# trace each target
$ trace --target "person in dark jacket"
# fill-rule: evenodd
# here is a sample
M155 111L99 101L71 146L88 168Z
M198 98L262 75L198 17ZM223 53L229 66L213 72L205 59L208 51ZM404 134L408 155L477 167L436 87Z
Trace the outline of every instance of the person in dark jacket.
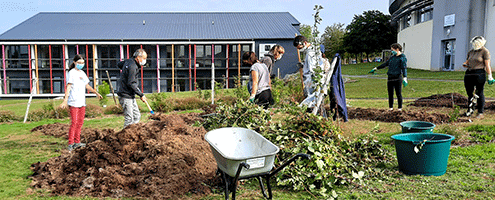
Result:
M118 89L117 93L119 97L119 101L122 107L124 115L124 128L131 124L138 123L140 119L141 115L137 104L135 98L137 94L143 102L146 102L147 100L143 93L138 86L139 66L143 66L146 64L147 54L143 49L137 49L134 54L132 58L119 63L118 65L121 70L120 77L117 83L117 87Z
M260 62L265 64L268 68L269 69L269 73L272 74L272 70L274 65L276 61L280 60L285 52L285 50L283 46L279 45L274 45L267 54L264 54L264 56L260 61Z
M397 43L391 44L392 56L384 63L379 66L373 69L368 73L373 73L379 69L387 67L389 68L387 73L388 77L387 86L388 90L389 102L389 109L393 111L393 95L395 90L397 96L398 102L398 110L401 111L402 109L402 103L403 101L401 92L402 90L402 83L405 88L408 84L407 79L407 61L406 57L402 52L402 46Z

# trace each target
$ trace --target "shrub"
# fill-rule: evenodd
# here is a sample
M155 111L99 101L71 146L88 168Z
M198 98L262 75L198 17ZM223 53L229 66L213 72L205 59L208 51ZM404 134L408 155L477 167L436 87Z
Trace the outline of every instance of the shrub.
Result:
M105 81L102 81L102 84L98 86L98 92L102 97L103 98L99 100L100 106L106 105L108 102L108 98L107 96L110 92L109 84Z
M122 107L118 104L116 105L111 105L107 106L104 110L104 114L122 114L123 112Z
M181 98L167 97L167 93L153 93L150 97L150 105L154 111L163 112L170 112L176 110L187 110L200 109L209 104L210 104L209 101L205 100L195 97Z
M12 122L20 120L18 119L20 118L16 116L15 117L14 112L6 110L2 110L1 112L0 110L0 123L8 122Z
M88 118L93 118L102 116L103 112L103 111L102 107L95 105L91 104L87 104L86 107L85 117Z
M466 128L467 132L468 131L473 133L470 133L470 136L472 136L474 141L477 142L482 142L484 143L493 141L495 137L495 127L494 125L490 126L478 125L474 125Z

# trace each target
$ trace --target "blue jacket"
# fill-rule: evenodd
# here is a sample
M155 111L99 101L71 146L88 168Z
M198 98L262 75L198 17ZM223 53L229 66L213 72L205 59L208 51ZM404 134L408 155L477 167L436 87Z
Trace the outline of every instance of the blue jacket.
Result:
M338 61L335 67L334 72L332 75L331 82L332 86L332 90L335 96L336 103L338 107L338 111L340 116L343 117L345 123L346 122L348 121L348 114L346 104L346 97L344 83L341 72L341 60L339 55L338 53L334 55L336 56L334 57L338 57Z

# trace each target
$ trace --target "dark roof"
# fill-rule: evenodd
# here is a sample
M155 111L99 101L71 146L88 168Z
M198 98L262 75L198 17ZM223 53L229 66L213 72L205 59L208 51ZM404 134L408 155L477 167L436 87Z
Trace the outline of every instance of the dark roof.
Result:
M41 12L0 35L0 40L35 40L39 41L46 40L186 40L257 39L271 39L294 38L295 33L300 33L297 29L300 23L289 12L171 12L167 13L145 12L134 13L112 12Z

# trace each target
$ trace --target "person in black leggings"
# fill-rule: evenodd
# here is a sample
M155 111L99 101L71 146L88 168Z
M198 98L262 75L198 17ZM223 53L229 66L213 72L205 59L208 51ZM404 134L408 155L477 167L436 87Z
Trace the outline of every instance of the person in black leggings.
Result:
M465 87L468 97L468 111L464 114L469 117L474 111L471 105L474 105L475 100L473 92L477 95L477 105L478 114L477 118L482 118L483 116L485 100L484 95L484 86L488 76L488 82L490 85L495 82L492 76L490 64L490 54L488 50L484 47L486 40L481 36L475 36L471 41L473 49L468 52L467 59L462 65L467 68L464 79L464 83Z
M407 79L407 61L406 57L402 52L402 47L399 43L395 43L391 45L391 48L393 56L384 63L379 66L373 69L368 73L373 73L379 69L383 68L388 67L388 73L387 71L388 78L387 85L389 101L389 109L393 111L393 103L394 97L393 99L394 89L397 96L398 102L398 110L401 111L402 109L402 104L403 100L401 92L402 92L402 83L405 88L408 84Z

